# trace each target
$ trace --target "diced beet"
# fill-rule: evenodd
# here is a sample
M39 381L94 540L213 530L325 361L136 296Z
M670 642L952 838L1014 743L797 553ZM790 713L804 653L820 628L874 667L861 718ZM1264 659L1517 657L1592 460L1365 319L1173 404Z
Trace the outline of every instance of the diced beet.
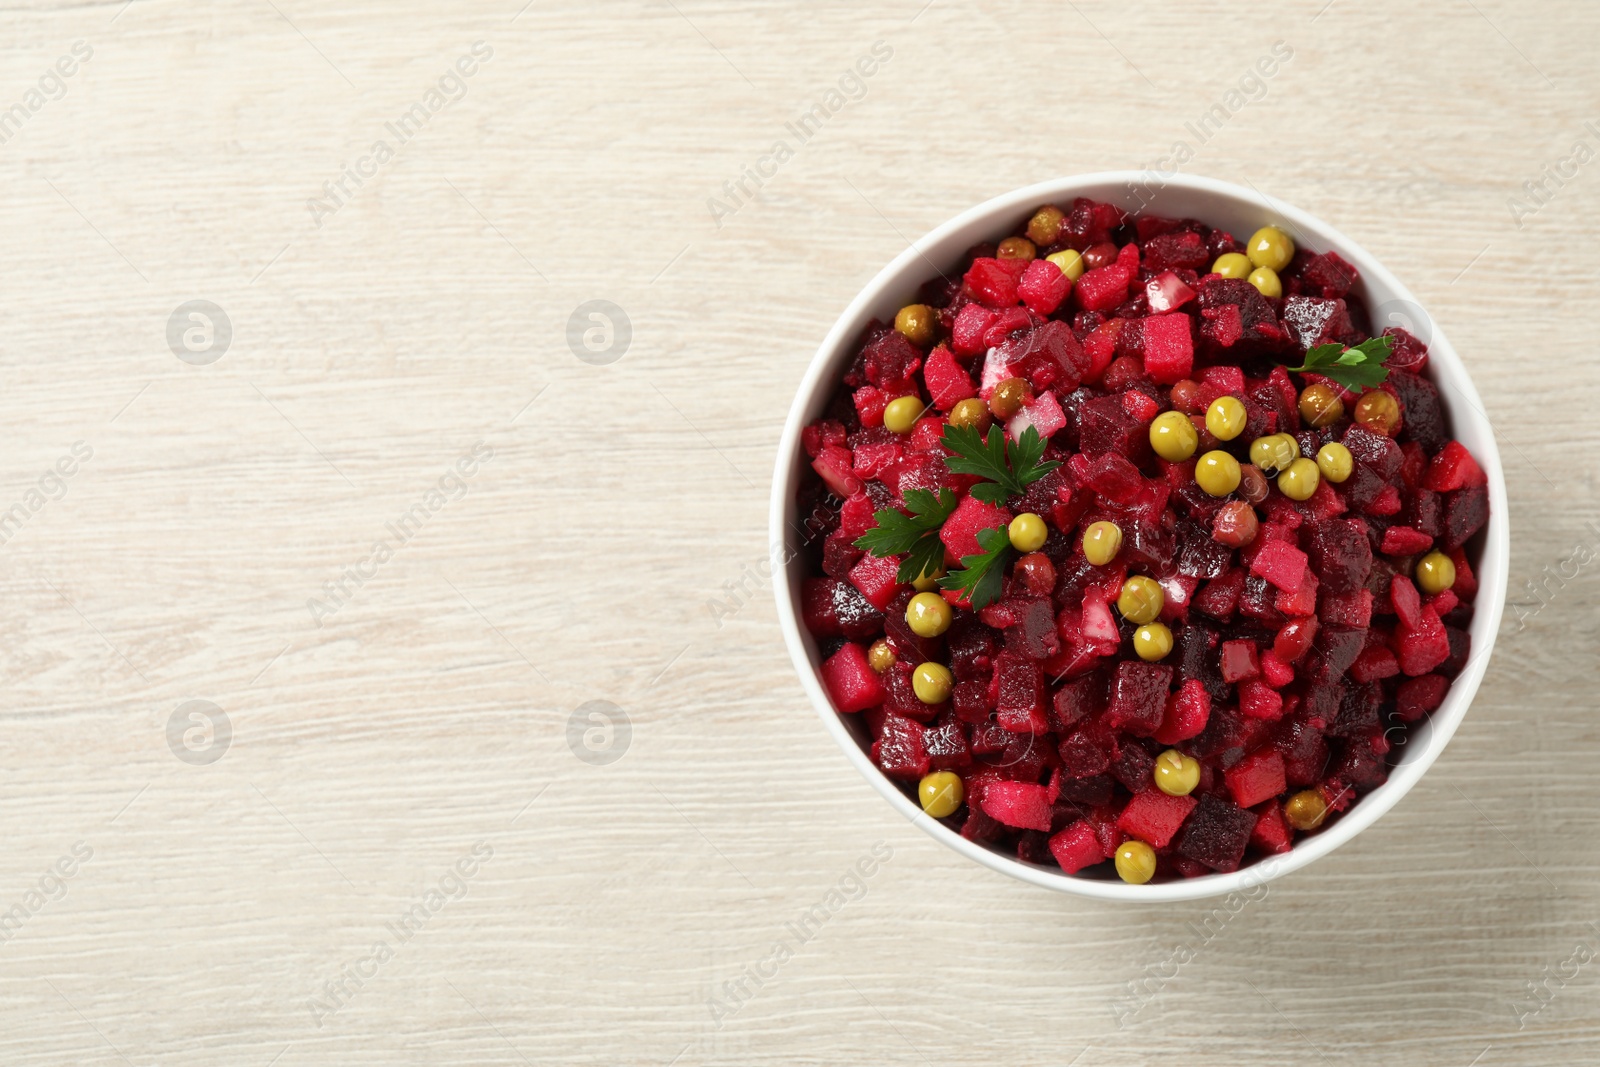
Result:
M1284 298L1282 314L1283 324L1292 340L1305 352L1318 345L1336 342L1348 345L1356 343L1361 339L1351 320L1344 300L1291 295Z
M1143 320L1144 348L1144 363L1147 374L1158 384L1171 385L1188 377L1193 367L1192 319L1182 311L1169 314L1153 316Z
M1469 486L1484 486L1487 482L1486 476L1468 450L1458 442L1453 440L1445 444L1429 465L1423 487L1436 492L1445 492Z
M1012 517L1008 511L970 496L962 497L957 507L940 529L939 535L947 550L948 554L957 558L981 553L982 549L977 540L978 531L1007 527Z
M1098 713L1103 705L1105 697L1105 683L1103 675L1099 672L1074 679L1060 686L1053 695L1051 708L1047 710L1052 729L1059 733L1065 734L1083 720Z
M1191 606L1195 610L1220 621L1229 621L1236 610L1245 579L1245 571L1235 568L1208 582L1194 595Z
M924 371L924 380L935 405L940 411L948 412L961 400L976 396L969 374L956 360L954 355L948 347L940 345L929 354Z
M1040 315L1048 315L1056 311L1072 290L1072 282L1055 263L1043 258L1029 262L1016 285L1016 292L1030 310Z
M1399 686L1395 695L1395 710L1398 717L1405 722L1414 721L1437 709L1441 705L1450 685L1450 680L1438 674L1425 674L1404 680Z
M1404 461L1404 454L1392 438L1369 430L1358 424L1349 426L1341 441L1351 453L1355 463L1377 475L1384 483L1391 483L1399 473Z
M1038 664L1008 651L999 653L996 659L996 676L998 683L996 710L997 720L1001 726L1013 732L1042 733L1049 727L1044 712L1044 679ZM1048 613L1048 602L1041 602Z
M1408 556L1426 552L1432 546L1433 537L1413 528L1401 525L1388 527L1384 532L1380 550L1384 554L1394 556Z
M1402 625L1408 627L1415 627L1421 623L1421 596L1410 578L1397 574L1390 583L1390 602Z
M1147 304L1152 314L1161 314L1174 311L1195 299L1195 292L1173 271L1165 270L1152 276L1146 281L1144 290Z
M1468 486L1445 494L1442 542L1447 549L1459 549L1486 524L1489 512L1487 490L1481 486Z
M1399 663L1393 652L1382 644L1375 644L1365 648L1350 667L1349 674L1353 680L1364 683L1394 676L1400 673Z
M1173 669L1164 665L1124 660L1117 665L1112 681L1110 702L1104 718L1107 725L1140 736L1150 736L1162 725L1167 693L1172 681Z
M1027 263L1021 261L981 257L974 260L964 278L965 288L973 296L992 308L1005 308L1017 304L1017 283Z
M1294 680L1294 668L1287 662L1278 657L1273 649L1269 648L1260 656L1261 678L1267 685L1280 690Z
M1237 869L1256 823L1256 817L1225 800L1209 794L1200 798L1177 841L1176 850L1179 855L1217 871L1227 872Z
M1433 383L1417 374L1401 369L1397 359L1398 351L1392 352L1387 365L1391 370L1387 382L1393 386L1402 404L1405 431L1408 436L1429 454L1439 452L1449 438L1438 389Z
M856 536L839 528L825 538L823 551L822 570L829 577L841 580L846 579L850 570L860 559L863 551L852 544Z
M1143 482L1138 468L1126 458L1116 453L1108 453L1094 458L1089 465L1086 484L1103 499L1115 503L1124 504L1130 502L1140 492Z
M1381 686L1369 683L1351 685L1345 689L1335 716L1326 729L1327 735L1335 737L1352 737L1363 736L1378 729L1382 695Z
M1262 748L1249 755L1223 774L1235 804L1247 809L1277 796L1286 790L1285 767L1282 755L1274 748Z
M936 726L926 729L924 735L924 747L929 759L930 767L937 770L959 769L970 765L972 761L966 734L962 723L953 719L941 719Z
M1116 826L1129 835L1157 848L1165 848L1200 803L1194 796L1170 796L1162 791L1154 789L1135 794L1117 819Z
M881 735L872 746L872 757L886 775L904 780L918 780L928 773L929 761L924 745L925 727L920 723L892 714L886 717Z
M1047 797L1044 786L1022 782L996 781L985 787L980 803L983 811L996 820L1010 827L1049 831L1051 822L1051 803Z
M1070 779L1089 778L1104 772L1110 767L1110 753L1100 739L1087 729L1080 729L1068 735L1058 746L1062 772L1065 777Z
M1142 423L1126 411L1118 395L1109 395L1084 401L1079 410L1079 439L1081 452L1089 456L1114 452L1136 461L1142 460L1149 450L1148 432Z
M1274 540L1266 542L1255 555L1250 564L1250 571L1265 578L1278 589L1292 593L1299 589L1307 567L1307 555L1289 542Z
M1364 630L1348 630L1329 627L1315 640L1313 653L1303 673L1316 680L1322 681L1341 677L1349 670L1365 646L1367 634Z
M1161 727L1154 734L1155 739L1159 744L1170 745L1196 737L1205 729L1211 713L1211 699L1202 682L1197 679L1183 681L1176 693L1169 695Z
M890 395L899 395L905 388L911 376L921 364L921 351L897 330L884 330L865 345L862 352L865 375L869 383Z
M1260 669L1258 654L1258 647L1254 641L1246 640L1232 640L1223 642L1221 646L1220 669L1223 680L1230 684L1259 677Z
M849 572L849 580L861 593L871 605L881 611L886 609L895 595L902 587L896 578L900 562L897 557L880 557L866 553Z
M882 703L885 695L881 679L868 663L865 650L861 645L851 642L844 645L820 665L820 673L825 687L837 710L845 713L858 712Z
M1239 706L1241 714L1247 718L1268 721L1274 721L1281 717L1283 710L1283 697L1275 690L1259 679L1250 679L1239 684Z
M1372 549L1367 537L1365 523L1358 519L1337 519L1313 524L1310 533L1307 556L1312 570L1318 577L1323 593L1336 596L1354 593L1364 587L1373 562Z
M1274 601L1276 609L1288 617L1299 617L1312 615L1316 609L1319 582L1314 573L1307 569L1303 574L1300 586L1293 593L1279 592Z
M1135 274L1120 263L1114 263L1087 271L1077 279L1074 291L1080 306L1087 311L1109 311L1127 300L1128 287Z
M1212 258L1204 239L1199 233L1185 230L1161 234L1144 241L1142 250L1146 269L1159 272L1171 268L1184 268L1201 271L1208 266Z
M1359 276L1358 270L1332 250L1309 258L1302 273L1304 280L1324 297L1333 298L1345 296Z
M1402 672L1411 677L1426 674L1441 666L1450 656L1451 650L1446 630L1432 606L1423 606L1416 625L1408 626L1403 620L1396 629L1394 647Z
M862 481L852 472L853 458L849 449L839 446L824 446L812 463L813 467L834 494L843 499L862 492ZM881 410L878 417L881 423Z
M1060 640L1056 628L1056 616L1051 602L1046 596L1012 598L1014 624L1005 630L1007 647L1013 652L1035 662L1046 660L1060 652Z
M957 315L953 325L951 343L957 355L971 357L984 351L988 346L983 336L995 319L995 312L978 303L970 303L963 307Z
M1279 805L1270 804L1259 810L1256 816L1256 824L1250 835L1250 845L1263 852L1270 854L1280 854L1290 851L1292 846L1292 832Z
M1082 869L1104 861L1104 855L1094 829L1088 822L1081 820L1072 824L1050 838L1049 848L1056 861L1067 874L1075 874Z
M884 614L868 602L853 585L830 578L804 580L802 587L802 616L811 632L818 636L841 636L855 640L870 639L882 631Z
M1140 745L1128 743L1121 746L1111 768L1112 775L1131 793L1137 793L1153 786L1153 773L1155 757Z

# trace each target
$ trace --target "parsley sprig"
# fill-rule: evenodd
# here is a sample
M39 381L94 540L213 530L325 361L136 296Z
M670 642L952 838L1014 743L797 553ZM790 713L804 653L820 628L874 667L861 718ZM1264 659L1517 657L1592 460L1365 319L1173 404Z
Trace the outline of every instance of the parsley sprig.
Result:
M1005 563L1012 548L1007 532L1002 527L980 531L975 535L982 553L961 557L962 569L952 571L940 580L939 585L948 590L962 592L975 610L984 607L998 598L1003 588Z
M1387 336L1378 336L1348 348L1338 342L1315 346L1306 353L1305 362L1302 366L1287 368L1295 372L1316 372L1357 393L1380 385L1388 377L1389 369L1385 364L1391 352L1394 338Z
M954 473L980 476L988 480L972 487L970 495L983 502L997 504L1023 492L1027 487L1061 465L1056 461L1041 462L1046 444L1032 425L1026 427L1018 440L1008 441L1002 429L992 427L986 436L980 436L976 428L947 425L943 431L942 444L953 453L946 461L947 468Z
M920 577L937 573L943 562L944 548L939 536L939 529L959 503L955 494L947 489L940 489L937 496L929 490L915 489L906 491L904 498L911 515L892 507L875 511L876 526L854 541L855 546L880 557L907 554L897 571L897 581L908 584Z

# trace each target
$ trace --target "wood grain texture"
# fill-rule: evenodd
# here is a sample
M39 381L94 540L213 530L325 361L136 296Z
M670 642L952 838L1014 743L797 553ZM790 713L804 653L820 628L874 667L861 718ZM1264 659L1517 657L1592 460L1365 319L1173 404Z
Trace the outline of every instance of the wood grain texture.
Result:
M5 11L0 110L20 101L78 40L94 53L5 143L0 510L23 501L77 441L94 453L0 548L0 674L7 691L0 756L0 1062L19 1065L1066 1063L1540 1065L1600 1060L1599 964L1567 966L1575 950L1600 951L1600 812L1594 799L1597 566L1559 569L1578 544L1599 545L1592 287L1600 262L1600 162L1583 165L1518 226L1507 200L1598 132L1600 9L1576 0L1137 4L621 2L308 3L298 0L31 2ZM858 287L916 236L980 199L1048 176L1145 164L1182 138L1195 150L1184 170L1253 184L1330 220L1392 266L1453 336L1501 433L1513 511L1513 609L1479 698L1447 753L1410 796L1362 837L1223 921L1208 904L1130 910L1055 896L977 869L902 822L841 759L795 683L764 583L722 619L707 604L767 553L766 499L779 426L813 348ZM720 226L706 207L880 40L894 55ZM319 221L308 208L480 40L493 49L459 95ZM737 1011L717 1020L712 1004L841 883L853 895ZM221 305L234 331L223 358L195 367L168 349L168 317L193 298ZM625 308L633 338L619 361L590 366L568 348L568 316L594 298ZM168 747L169 719L186 700L214 701L233 731L222 759L192 766ZM569 717L591 699L617 704L632 730L623 758L593 766L568 747ZM1185 130L1281 39L1294 57L1205 144ZM421 502L427 521L325 618L306 606ZM493 453L437 510L427 495L478 442ZM80 841L93 855L62 883L47 875ZM849 872L876 847L893 855L854 891ZM420 903L423 917L403 940L390 927ZM351 967L337 1012L316 1008Z

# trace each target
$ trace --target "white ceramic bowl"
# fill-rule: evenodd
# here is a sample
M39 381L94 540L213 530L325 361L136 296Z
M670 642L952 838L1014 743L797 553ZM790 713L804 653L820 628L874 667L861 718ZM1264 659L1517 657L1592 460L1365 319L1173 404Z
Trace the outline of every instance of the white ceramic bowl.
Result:
M775 583L780 625L804 687L827 728L851 762L898 811L948 847L992 869L1049 889L1107 900L1153 902L1188 900L1248 889L1311 863L1357 835L1398 802L1436 759L1460 723L1483 677L1501 620L1509 560L1508 508L1500 455L1479 396L1455 350L1400 283L1371 255L1320 219L1254 191L1208 178L1177 176L1161 181L1144 172L1102 172L1050 181L1011 192L970 209L932 231L886 266L849 305L821 344L799 388L778 448L770 516L774 560L784 562ZM1409 731L1400 757L1385 784L1363 797L1322 832L1299 840L1289 853L1247 863L1240 871L1138 886L1121 883L1104 863L1092 874L1068 875L1058 868L1032 865L969 841L929 817L872 763L862 716L837 714L820 682L818 648L799 617L799 592L805 566L797 524L797 491L806 463L800 439L802 428L822 414L868 321L889 320L937 270L952 271L970 246L1017 232L1039 204L1066 204L1080 196L1173 218L1194 217L1244 238L1265 224L1286 228L1300 247L1315 252L1335 250L1361 271L1355 292L1363 298L1376 328L1402 324L1430 345L1429 376L1440 388L1452 435L1468 448L1487 474L1491 513L1486 529L1477 536L1474 564L1480 585L1471 631L1472 655L1439 709Z

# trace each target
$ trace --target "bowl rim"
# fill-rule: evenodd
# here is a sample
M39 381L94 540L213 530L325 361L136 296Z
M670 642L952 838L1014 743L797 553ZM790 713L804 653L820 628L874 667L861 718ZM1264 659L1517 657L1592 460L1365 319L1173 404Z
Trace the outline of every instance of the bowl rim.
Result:
M1087 173L1047 180L998 195L957 214L916 240L877 273L841 313L811 359L786 419L776 456L769 519L775 595L780 626L803 687L830 734L852 764L901 815L950 848L985 867L1046 889L1102 900L1156 903L1200 899L1246 890L1308 865L1356 836L1397 804L1436 760L1460 724L1484 676L1501 623L1509 562L1509 521L1503 470L1495 434L1469 373L1437 323L1428 315L1431 380L1457 393L1466 404L1441 396L1444 409L1458 437L1464 422L1476 423L1482 444L1473 454L1488 478L1490 510L1478 573L1479 587L1471 630L1473 650L1442 704L1427 718L1427 735L1420 754L1394 766L1386 783L1359 799L1336 823L1285 853L1264 857L1235 871L1140 886L1067 874L1059 869L1031 865L968 840L925 814L878 768L846 728L823 688L802 628L794 593L803 556L789 551L792 515L803 464L799 461L800 434L821 391L834 389L840 352L858 336L868 310L894 288L914 293L932 262L924 251L981 222L997 233L1004 217L1043 203L1063 203L1078 195L1106 196L1105 186L1175 188L1265 209L1296 234L1310 234L1357 267L1367 285L1384 289L1422 311L1413 294L1364 248L1316 216L1262 193L1210 177L1123 170Z

